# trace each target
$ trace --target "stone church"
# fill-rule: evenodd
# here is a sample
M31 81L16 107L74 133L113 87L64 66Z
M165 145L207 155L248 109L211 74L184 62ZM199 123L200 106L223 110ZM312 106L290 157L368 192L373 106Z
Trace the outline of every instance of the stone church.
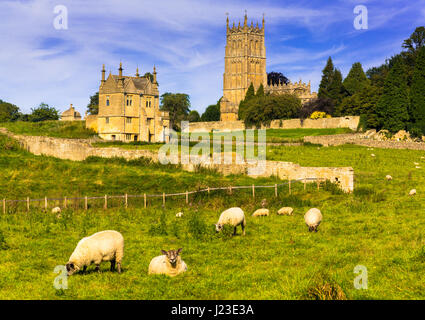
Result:
M102 139L113 141L117 140L126 142L135 141L158 142L166 142L168 138L166 130L170 128L169 113L159 110L159 94L156 69L153 67L153 79L149 76L140 76L138 67L135 76L123 76L122 62L120 64L118 76L110 73L107 79L105 79L105 67L103 65L101 83L99 89L99 111L97 116L86 116L86 126L95 130Z
M240 101L244 99L247 90L252 82L255 90L262 84L266 93L277 94L289 93L297 95L303 103L317 97L317 93L311 93L311 87L310 82L307 84L301 82L284 84L284 83L269 85L267 84L266 61L265 34L265 20L263 16L261 28L258 23L254 26L252 21L249 27L247 20L247 15L245 14L243 26L239 23L236 27L234 21L232 27L229 26L229 18L227 18L225 57L225 71L223 77L223 97L220 105L221 117L221 121L234 121L238 119L238 109Z

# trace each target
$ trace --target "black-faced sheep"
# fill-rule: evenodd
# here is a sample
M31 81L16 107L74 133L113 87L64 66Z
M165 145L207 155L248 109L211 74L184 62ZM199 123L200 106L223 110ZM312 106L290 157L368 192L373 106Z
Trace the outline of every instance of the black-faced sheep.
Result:
M66 266L69 276L83 268L83 272L93 262L96 266L96 271L100 272L100 265L102 261L111 261L111 271L115 270L115 263L117 263L117 267L118 273L121 273L121 263L124 253L124 238L118 231L108 230L96 233L79 241Z
M317 229L322 220L322 215L319 209L315 208L311 208L313 209L308 210L305 215L304 218L306 223L308 227L310 232L315 231L315 232L319 231Z
M170 251L161 250L162 255L156 257L152 259L149 265L148 274L164 274L170 276L175 276L186 271L187 271L187 266L183 260L181 259L180 255L182 248L177 249L179 250L168 250Z
M242 234L245 235L245 231L246 221L244 213L242 209L238 207L234 207L226 210L222 212L217 223L215 224L216 230L216 232L220 232L223 229L224 225L228 224L234 227L234 236L236 233L236 228L239 224L240 225L242 229Z

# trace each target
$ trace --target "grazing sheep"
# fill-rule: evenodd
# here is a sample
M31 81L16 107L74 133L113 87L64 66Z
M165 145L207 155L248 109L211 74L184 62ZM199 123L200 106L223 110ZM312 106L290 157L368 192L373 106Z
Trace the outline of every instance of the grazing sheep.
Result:
M417 166L420 164L416 162L415 163L414 161L414 165Z
M181 258L179 254L182 252L182 247L177 250L169 250L171 251L160 250L163 254L152 259L149 265L148 274L164 274L170 276L175 276L186 271L187 271L187 266Z
M278 215L293 215L293 213L294 209L290 207L283 207L277 211Z
M392 180L392 176L390 175L386 175L386 180Z
M61 212L61 208L60 207L57 207L53 208L51 212L54 214L60 214Z
M216 228L216 232L220 232L223 228L225 224L228 224L234 227L234 236L236 233L236 229L238 225L240 225L242 229L242 234L245 235L245 231L246 221L244 213L242 209L238 207L234 207L226 210L222 212L217 223L216 225L215 223Z
M375 157L375 154L371 154L372 157Z
M417 169L418 169L422 168L419 166L414 167Z
M183 212L178 212L176 215L176 217L182 217L183 216Z
M416 195L416 189L412 189L411 191L410 189L409 195L411 196Z
M308 227L310 232L315 231L315 232L319 231L317 229L322 220L322 215L319 209L315 208L312 208L307 211L304 217L306 223Z
M262 216L269 216L269 210L264 208L260 208L262 209L257 209L252 215L253 217Z
M115 270L115 262L117 265L118 273L121 273L121 263L124 252L124 239L120 232L110 230L98 232L88 237L83 238L79 241L66 266L69 276L83 268L83 272L93 261L96 266L96 271L100 272L99 266L102 261L111 261L111 271Z

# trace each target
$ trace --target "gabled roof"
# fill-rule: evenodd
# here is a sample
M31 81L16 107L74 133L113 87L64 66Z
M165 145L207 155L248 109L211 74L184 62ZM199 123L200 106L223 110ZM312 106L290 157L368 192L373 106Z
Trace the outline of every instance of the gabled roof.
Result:
M127 89L134 87L137 93L145 93L146 89L147 88L150 81L145 77L137 77L123 76L124 80L124 88ZM117 85L119 80L119 76L117 75L110 75Z

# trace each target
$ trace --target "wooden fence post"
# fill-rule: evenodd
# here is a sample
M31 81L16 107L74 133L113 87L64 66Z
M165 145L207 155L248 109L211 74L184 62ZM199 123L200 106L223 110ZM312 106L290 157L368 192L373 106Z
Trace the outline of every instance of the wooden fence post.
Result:
M229 190L229 194L232 195L232 187L230 185Z
M186 204L188 204L188 191L186 191Z
M306 178L304 178L304 190L306 190Z
M47 213L48 205L48 201L46 196L45 199L45 209Z
M104 209L107 209L107 196L106 194L104 198L105 200L104 205Z
M291 181L292 180L288 179L289 193L290 195L291 193Z
M67 198L65 195L64 200L64 208L67 209Z
M278 195L277 190L277 184L275 184L275 197L279 196Z
M316 179L317 185L317 190L319 190L320 182L319 178Z
M207 188L208 192L208 196L210 193L210 187Z
M88 209L88 198L89 197L85 196L85 208L86 212Z
M255 197L255 186L253 183L252 188L252 195L254 199Z
M3 199L3 214L7 213L6 212L6 199Z
M165 192L163 192L163 205L165 208L165 200L166 202L165 197Z
M127 210L128 206L128 195L126 192L125 197L125 207Z
M144 193L144 208L148 207L147 206L147 202L146 193Z
M30 210L30 199L31 198L27 197L27 212L31 211Z

